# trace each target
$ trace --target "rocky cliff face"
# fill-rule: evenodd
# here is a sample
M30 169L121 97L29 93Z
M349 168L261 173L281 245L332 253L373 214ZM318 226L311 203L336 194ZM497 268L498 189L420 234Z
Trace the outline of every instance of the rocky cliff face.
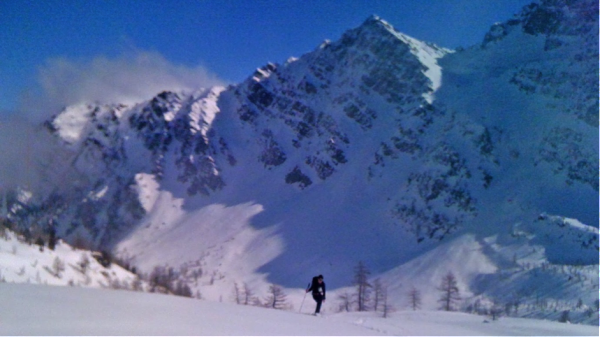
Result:
M525 34L538 37L543 46L539 53L544 58L531 57L513 70L510 83L528 95L538 96L538 100L545 100L548 110L557 110L567 118L574 117L594 128L598 128L598 98L590 89L598 89L597 76L589 70L596 66L596 59L598 59L597 18L596 11L599 7L591 2L545 1L540 4L532 4L513 20L494 26L482 45L484 49L488 44L502 39L515 29L520 29ZM563 172L566 176L565 182L569 184L578 181L591 186L598 192L598 180L594 155L597 151L586 151L584 130L558 124L547 129L536 156L536 161L550 163L556 173Z

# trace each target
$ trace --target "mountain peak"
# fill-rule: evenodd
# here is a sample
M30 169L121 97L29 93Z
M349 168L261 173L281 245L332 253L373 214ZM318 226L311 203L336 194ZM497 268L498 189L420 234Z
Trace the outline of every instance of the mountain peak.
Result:
M369 31L386 34L386 33L390 33L395 36L404 35L395 30L393 26L383 19L377 15L373 14L364 21L356 30L361 32L365 31Z
M593 47L597 46L598 6L598 2L593 0L570 1L566 0L544 0L537 3L532 3L522 8L521 12L505 22L500 22L493 25L485 36L481 46L485 46L489 43L503 39L512 31L516 29L520 30L529 35L540 36L545 36L550 38L545 48L547 50L556 48L562 43L568 43L569 41L557 42L556 37L561 35L566 36L588 36L587 40L592 41Z
M375 14L373 14L365 20L363 24L364 25L380 25L382 24L389 25L387 22L377 15Z

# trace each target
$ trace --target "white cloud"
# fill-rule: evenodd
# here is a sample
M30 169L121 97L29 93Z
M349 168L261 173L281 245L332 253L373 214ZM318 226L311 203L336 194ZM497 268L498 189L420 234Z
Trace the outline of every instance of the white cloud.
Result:
M0 194L3 190L20 186L29 189L37 190L44 185L48 189L60 188L60 184L69 179L58 179L61 172L55 164L65 158L69 154L58 146L55 138L51 137L49 133L43 131L41 126L32 124L25 119L14 116L3 116L0 120ZM56 167L52 170L48 170L50 166Z
M189 67L172 63L156 52L149 52L139 51L134 54L111 58L100 56L90 60L73 60L65 58L55 58L47 60L38 70L38 80L39 88L37 93L30 92L26 94L22 102L22 110L33 112L38 117L45 118L68 105L91 102L114 103L123 103L127 104L136 103L150 98L164 90L192 90L224 84L222 80L202 66Z

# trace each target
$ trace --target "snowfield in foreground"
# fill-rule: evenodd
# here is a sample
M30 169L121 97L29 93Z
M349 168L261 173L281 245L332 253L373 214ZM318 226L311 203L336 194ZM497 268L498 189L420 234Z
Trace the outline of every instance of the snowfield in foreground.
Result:
M600 329L594 326L570 324L528 319L504 318L492 322L482 316L434 311L401 311L393 313L386 319L372 312L328 314L324 317L314 317L295 312L268 309L154 294L124 291L2 283L0 287L0 335L538 335L598 335Z

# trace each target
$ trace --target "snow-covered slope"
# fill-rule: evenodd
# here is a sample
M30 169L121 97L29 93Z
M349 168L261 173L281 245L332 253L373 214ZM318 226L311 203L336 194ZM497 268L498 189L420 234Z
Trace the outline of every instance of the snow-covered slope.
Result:
M113 263L106 263L102 265L99 261L101 257L98 252L94 253L86 250L76 249L62 241L58 242L53 250L42 244L30 244L10 230L2 228L0 234L0 283L27 283L49 285L74 286L81 287L126 289L142 291L145 287L145 283L134 274Z
M39 227L53 219L65 240L83 236L96 246L107 248L146 272L166 264L205 298L216 300L228 297L235 283L245 283L262 293L270 282L299 289L314 275L325 273L330 290L351 285L353 268L360 259L395 290L394 301L402 307L405 286L418 284L432 292L449 269L455 272L466 297L465 308L477 300L509 302L509 295L498 290L498 283L513 290L528 303L544 298L580 313L578 321L592 320L583 313L593 307L599 280L589 278L598 256L598 230L596 226L598 103L596 75L598 3L590 0L569 1L549 0L526 7L511 20L493 26L480 45L454 52L404 35L380 18L373 16L335 41L325 41L313 51L280 65L268 63L239 84L187 92L165 92L132 107L119 104L91 104L69 107L46 123L46 127L72 154L64 162L77 172L64 181L48 181L45 194L21 188L8 193L9 219L23 228ZM532 277L548 270L557 272L554 288L531 292L529 288L540 286ZM438 306L434 295L426 295L427 308Z
M328 315L324 317L316 317L290 312L181 298L161 295L118 291L5 284L0 289L1 302L0 309L0 334L5 335L243 335L247 336L294 335L342 335L346 336L361 335L455 335L459 336L478 335L538 335L575 335L579 336L598 335L598 327L526 319L504 318L498 321L488 321L479 316L456 313L434 312L398 312L385 319L369 312Z

